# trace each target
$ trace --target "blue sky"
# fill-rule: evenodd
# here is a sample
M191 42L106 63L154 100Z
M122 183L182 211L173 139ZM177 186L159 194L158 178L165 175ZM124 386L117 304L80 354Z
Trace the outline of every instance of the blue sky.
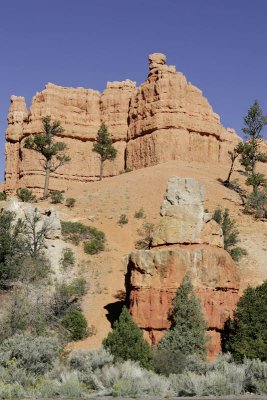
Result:
M233 127L239 134L242 127L242 119L251 103L257 98L267 115L267 20L267 0L99 0L48 0L44 1L30 0L1 1L0 11L0 180L4 170L4 135L7 124L6 117L9 105L9 99L12 94L25 96L28 106L33 95L42 89L48 81L65 86L81 86L103 91L107 81L131 79L140 84L147 76L147 54L154 52L164 52L167 56L167 63L176 65L178 71L183 72L188 80L200 88L218 114L226 127Z

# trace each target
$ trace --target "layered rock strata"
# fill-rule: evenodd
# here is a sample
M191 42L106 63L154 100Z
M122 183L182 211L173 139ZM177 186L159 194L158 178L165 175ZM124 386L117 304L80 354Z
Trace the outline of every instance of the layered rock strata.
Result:
M175 67L166 65L166 57L162 54L156 53L149 56L149 74L147 79L139 88L130 80L119 82L109 82L103 93L91 89L62 87L49 83L42 92L33 97L29 112L23 97L12 96L8 117L8 127L6 133L6 171L5 178L7 191L13 191L19 187L42 188L44 181L44 172L37 153L23 147L25 138L42 130L41 118L49 114L54 119L60 120L64 129L61 140L67 144L71 162L59 168L51 177L50 189L67 189L73 180L84 182L99 179L99 164L98 155L92 152L92 146L96 139L97 132L102 122L107 125L118 153L115 161L105 163L104 176L116 175L127 167L133 169L140 168L171 160L191 160L203 162L207 160L218 162L228 159L227 152L240 140L232 130L226 129L221 125L219 119L200 90L187 81L182 73L176 72Z
M209 357L213 359L221 350L221 334L225 321L231 316L239 297L239 278L236 266L229 254L223 249L223 237L221 229L217 223L211 219L211 215L204 211L204 189L201 184L190 178L184 178L172 177L168 183L164 201L161 208L161 220L154 233L152 246L151 250L139 250L129 254L126 277L126 287L130 310L136 323L143 329L146 339L151 343L156 344L163 336L165 332L170 326L168 315L172 305L172 300L185 275L189 274L192 280L195 291L203 306L203 312L208 328L208 333L211 337L209 345Z

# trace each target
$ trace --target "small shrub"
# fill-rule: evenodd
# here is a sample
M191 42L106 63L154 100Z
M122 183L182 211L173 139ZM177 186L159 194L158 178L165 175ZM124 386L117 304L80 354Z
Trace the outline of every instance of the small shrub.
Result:
M62 234L65 240L69 241L76 245L77 245L82 241L88 240L87 241L95 239L102 242L103 244L105 241L105 236L104 232L100 231L97 229L93 227L87 226L79 222L61 221Z
M134 218L139 219L141 219L145 217L144 210L145 209L141 208L139 210L135 212L134 217Z
M112 365L114 357L105 349L102 346L100 349L92 350L79 350L72 352L70 360L70 364L71 368L79 371L79 375L81 380L86 384L90 384L91 382L90 378L90 374L97 369L101 369L105 366L109 366Z
M76 199L74 198L67 198L65 202L65 205L69 208L73 208L76 202Z
M51 369L55 360L59 354L60 347L57 339L54 337L45 336L47 337L18 334L6 339L0 346L0 361L1 365L6 366L12 359L16 359L19 367L23 368L28 372L37 375L42 374Z
M56 286L56 290L54 296L54 312L56 316L64 316L70 307L78 303L79 304L80 299L86 292L86 280L82 277L77 277L72 282L68 283L64 282Z
M228 208L223 211L219 208L214 211L213 218L221 227L223 232L224 240L224 249L232 256L233 260L237 261L243 256L247 254L246 250L241 248L235 245L239 242L239 232L236 226L236 222L230 218L229 212Z
M126 224L128 224L128 222L129 222L127 217L126 214L121 214L119 218L118 223L121 227L122 226Z
M121 174L132 172L132 169L127 167L123 170L119 171L120 175Z
M90 375L91 386L106 393L110 393L114 396L130 396L134 397L139 396L150 396L163 398L172 395L169 382L167 378L157 375L153 371L148 371L140 367L138 363L129 360L123 363L118 363L109 365L105 365L102 369L95 369Z
M267 218L267 190L257 190L256 192L252 192L252 193L248 195L245 206L245 211L252 214L257 218Z
M77 309L70 309L66 314L62 321L62 325L70 332L70 337L72 341L77 341L85 338L88 336L87 323L87 322L81 311Z
M165 349L154 349L153 354L153 367L155 372L162 375L169 376L169 374L176 374L180 373L184 370L186 363L186 356L180 351L171 350Z
M142 228L137 231L139 235L143 237L142 239L138 240L135 244L135 248L138 249L151 249L153 230L154 232L154 224L150 223L144 223L142 227Z
M95 239L94 239L89 242L85 242L84 245L84 252L88 254L93 255L98 253L104 250L105 248L104 244L102 241Z
M3 201L7 199L7 196L5 192L0 192L0 201Z
M51 194L51 203L53 204L57 204L62 203L64 198L62 193L59 191L53 191Z
M5 384L1 382L0 383L0 399L7 400L19 399L23 399L26 398L26 393L24 389L20 384L16 383Z
M75 263L75 257L73 251L69 248L64 248L62 252L62 256L60 260L60 263L63 269L66 270L70 268L74 267Z
M22 189L18 189L16 193L19 199L23 202L34 202L36 200L36 196L33 195L31 190L30 190L26 188L20 188Z
M246 359L244 363L246 367L245 386L246 393L247 392L251 392L259 394L267 394L267 363L263 362L258 359Z

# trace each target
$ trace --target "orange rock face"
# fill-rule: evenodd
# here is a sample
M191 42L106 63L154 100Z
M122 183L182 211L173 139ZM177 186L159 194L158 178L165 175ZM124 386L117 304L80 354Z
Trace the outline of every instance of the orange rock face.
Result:
M150 250L140 250L130 253L126 278L130 310L136 323L145 331L145 337L152 343L156 345L170 326L168 316L176 291L186 274L190 275L196 293L200 300L203 307L203 312L208 328L208 333L211 337L209 345L209 357L213 358L221 351L220 334L226 320L231 316L239 297L239 277L236 266L229 254L223 249L220 242L214 242L213 232L218 232L218 226L214 220L213 230L208 235L206 227L210 222L205 222L203 199L203 186L191 179L172 177L169 181L161 211L163 220L166 213L173 212L173 208L183 204L186 208L185 201L192 202L186 207L190 215L190 206L194 211L197 204L199 214L195 220L204 220L201 230L195 222L195 233L192 232L192 222L190 217L187 221L190 231L186 225L186 219L183 218L185 237L184 244L181 234L177 231L177 240L175 244L162 247L157 245ZM173 224L165 226L164 235L169 228L173 237ZM191 232L191 236L196 242L188 244L188 232ZM161 221L155 232L156 237L161 226ZM200 243L205 230L205 243ZM177 198L178 205L174 205Z
M91 151L96 138L97 132L102 122L106 123L118 153L114 162L106 162L104 176L115 176L126 167L135 169L171 160L192 160L205 162L207 158L211 161L218 162L228 159L227 152L240 140L232 130L226 130L220 123L219 119L199 89L188 83L183 75L175 71L175 67L166 65L166 56L157 53L149 56L149 74L147 79L139 88L130 80L119 82L108 82L107 87L102 94L96 90L80 88L65 88L49 83L42 92L33 97L29 113L23 97L12 96L8 119L6 154L6 172L5 177L6 189L11 192L17 188L26 186L37 190L42 188L44 183L44 175L38 154L23 147L25 137L41 131L42 127L41 118L50 114L52 118L60 120L65 131L60 139L67 144L71 162L61 167L51 176L50 189L67 189L72 181L91 181L99 178L99 156Z

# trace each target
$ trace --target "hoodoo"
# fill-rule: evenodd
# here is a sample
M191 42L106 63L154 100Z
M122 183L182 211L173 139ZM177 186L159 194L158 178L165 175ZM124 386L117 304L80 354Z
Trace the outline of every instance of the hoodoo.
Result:
M239 277L237 268L231 257L223 248L223 238L220 226L212 218L212 214L204 212L204 189L203 185L191 178L171 177L168 182L164 200L161 209L161 219L153 237L152 249L135 251L129 255L126 279L126 287L130 310L136 323L143 329L146 339L153 344L157 344L170 326L168 318L174 296L186 273L190 275L195 291L201 302L208 329L207 335L211 336L209 344L209 357L214 358L221 350L221 331L223 330L225 321L231 316L239 297Z
M149 55L149 72L147 80L137 88L134 82L127 80L120 82L108 82L105 90L101 93L95 90L80 88L67 88L48 83L43 91L34 96L28 111L23 97L12 96L8 117L8 127L6 133L6 156L5 189L10 193L21 187L27 187L38 191L43 187L44 173L37 153L24 148L24 140L28 135L40 132L42 128L41 118L50 114L52 118L60 120L64 129L61 140L67 144L72 162L59 168L51 177L50 189L67 189L72 181L88 182L98 179L99 172L97 154L91 151L100 125L103 121L107 126L118 153L116 159L105 166L105 176L114 176L126 168L136 169L174 160L196 161L204 162L208 159L212 162L219 163L228 160L227 152L240 140L233 130L224 128L201 91L186 80L183 74L176 71L175 67L166 65L166 58L164 54L157 53Z

